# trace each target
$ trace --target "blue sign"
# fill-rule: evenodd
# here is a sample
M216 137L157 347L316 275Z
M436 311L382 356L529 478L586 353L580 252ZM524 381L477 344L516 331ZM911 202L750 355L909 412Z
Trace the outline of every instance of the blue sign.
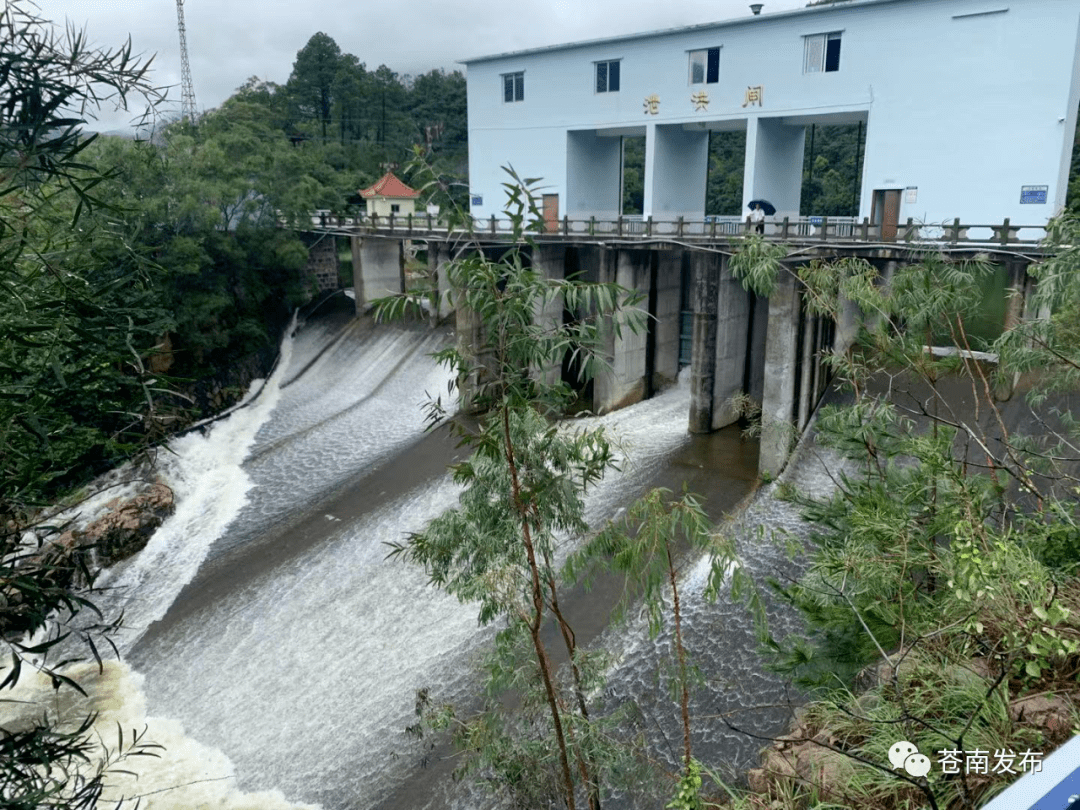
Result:
M1076 810L1080 805L1080 736L1076 736L1055 751L1043 762L1041 771L1027 773L987 804L981 810Z
M1077 768L1055 787L1047 793L1032 806L1029 810L1066 810L1066 808L1080 808L1080 768Z
M809 219L810 224L814 226L820 226L823 221L823 217L817 216L811 216Z
M1020 204L1046 204L1047 201L1048 187L1044 185L1040 186L1030 185L1032 186L1022 186L1021 191Z
M471 195L471 206L478 207L483 206L483 199L481 195Z

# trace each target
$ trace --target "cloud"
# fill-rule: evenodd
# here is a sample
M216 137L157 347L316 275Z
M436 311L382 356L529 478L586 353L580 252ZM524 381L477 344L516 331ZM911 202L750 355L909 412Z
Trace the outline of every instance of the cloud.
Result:
M297 3L291 0L185 0L184 7L190 63L198 106L206 110L219 105L252 75L281 84L288 80L297 51L319 30L331 36L345 52L354 54L371 69L383 63L399 74L416 74L436 68L458 69L457 60L481 55L747 16L750 12L745 0L683 0L677 4L638 0L517 0L510 4L488 0L420 0L399 4ZM169 96L179 105L180 61L175 0L39 0L41 16L60 22L66 18L87 29L92 41L101 45L120 45L130 34L135 50L156 55L154 79L159 85L175 85ZM803 2L776 0L766 5L765 13L801 7ZM110 121L121 121L123 116L108 116Z

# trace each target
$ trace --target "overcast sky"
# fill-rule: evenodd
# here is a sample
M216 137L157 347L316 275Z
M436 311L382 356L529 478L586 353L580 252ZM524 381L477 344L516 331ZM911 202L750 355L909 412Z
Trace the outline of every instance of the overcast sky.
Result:
M184 0L189 55L197 104L202 111L219 105L252 75L281 84L288 79L297 52L319 30L331 36L343 51L354 54L371 69L383 63L399 74L416 74L436 68L454 69L458 59L526 48L749 16L748 0L374 0ZM179 109L180 61L175 0L37 0L41 16L62 24L66 20L86 29L92 43L108 46L121 44L130 34L135 51L155 55L153 79L157 84L174 86L169 95ZM128 117L103 111L94 129L108 130L122 127ZM805 6L805 0L766 0L763 14Z

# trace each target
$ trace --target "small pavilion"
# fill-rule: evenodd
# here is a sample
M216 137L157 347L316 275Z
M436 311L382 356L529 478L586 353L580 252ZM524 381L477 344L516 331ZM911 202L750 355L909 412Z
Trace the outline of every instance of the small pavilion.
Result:
M406 216L415 212L415 205L419 192L409 187L389 171L370 187L359 191L359 195L367 201L367 214L381 217L390 215L399 216Z

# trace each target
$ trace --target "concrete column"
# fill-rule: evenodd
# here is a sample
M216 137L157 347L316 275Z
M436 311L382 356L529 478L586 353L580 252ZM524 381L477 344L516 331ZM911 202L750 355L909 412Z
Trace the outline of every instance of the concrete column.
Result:
M478 361L478 354L482 338L479 319L472 310L460 304L454 312L458 350L466 357L471 358L474 364L473 373L458 380L460 410L464 413L475 413L479 410L476 406L475 399L477 390L483 371Z
M713 401L712 429L716 430L734 423L740 415L732 404L732 399L744 392L745 370L748 334L750 323L750 298L728 266L728 257L716 254L706 254L720 266L717 312L716 373Z
M451 293L447 268L449 257L445 246L438 242L430 241L427 247L429 275L438 294L438 308L430 314L434 323L448 316L453 310L450 294Z
M1027 298L1031 288L1028 282L1027 264L1024 260L1006 261L1007 273L1006 288L1008 297L1006 303L1003 326L1006 331L1015 328L1032 313ZM999 373L994 395L997 401L1006 401L1011 399L1016 384L1019 380L1019 372L1007 376Z
M747 353L747 363L750 365L746 387L749 398L752 402L760 406L763 400L769 299L748 293L752 315L752 325L749 338L750 343Z
M363 286L360 273L361 259L361 250L362 238L354 234L349 237L350 241L350 248L352 259L353 277L354 303L357 315L362 315L364 310L363 291Z
M654 391L674 383L678 377L680 316L682 285L683 250L665 250L654 252L656 262L655 319L652 325L654 332L654 359L652 387Z
M797 426L800 431L805 427L808 421L815 395L813 388L813 373L816 354L815 335L818 318L807 312L804 319L802 334L802 348L800 361L799 384L799 396Z
M554 245L538 244L532 249L532 268L549 279L563 280L565 271L566 247L560 244ZM560 294L549 300L536 302L534 310L534 323L553 331L562 325L563 313L563 300ZM554 385L560 381L562 373L561 357L544 368L534 370L540 380L547 385Z
M691 398L688 430L693 433L707 433L712 431L717 357L718 326L717 318L720 277L720 263L712 259L712 255L694 251L690 256L692 279L692 305Z
M358 255L354 247L354 281L358 309L375 299L401 293L404 289L404 259L403 244L400 240L388 239L366 238L361 240Z
M773 475L778 475L785 466L796 431L792 421L794 402L799 301L794 277L789 272L780 272L776 289L770 297L765 356L765 371L762 408L762 430L758 470Z
M656 182L657 138L657 125L651 123L646 125L643 189L643 218L647 219L653 215Z
M860 326L861 313L857 304L843 296L839 297L834 346L834 351L839 354L844 354L853 346L856 340Z
M642 400L646 394L646 380L647 328L642 328L636 334L625 327L617 337L612 331L610 339L611 368L600 370L594 382L594 408L599 414L618 409ZM650 257L648 251L634 250L607 251L614 259L614 279L619 285L631 290L647 291L650 279Z
M786 216L794 218L798 216L801 192L805 133L805 127L784 125L779 118L751 117L747 123L747 147L745 156L743 198L744 209L749 200L760 198L769 200L777 209L773 219L779 220Z

